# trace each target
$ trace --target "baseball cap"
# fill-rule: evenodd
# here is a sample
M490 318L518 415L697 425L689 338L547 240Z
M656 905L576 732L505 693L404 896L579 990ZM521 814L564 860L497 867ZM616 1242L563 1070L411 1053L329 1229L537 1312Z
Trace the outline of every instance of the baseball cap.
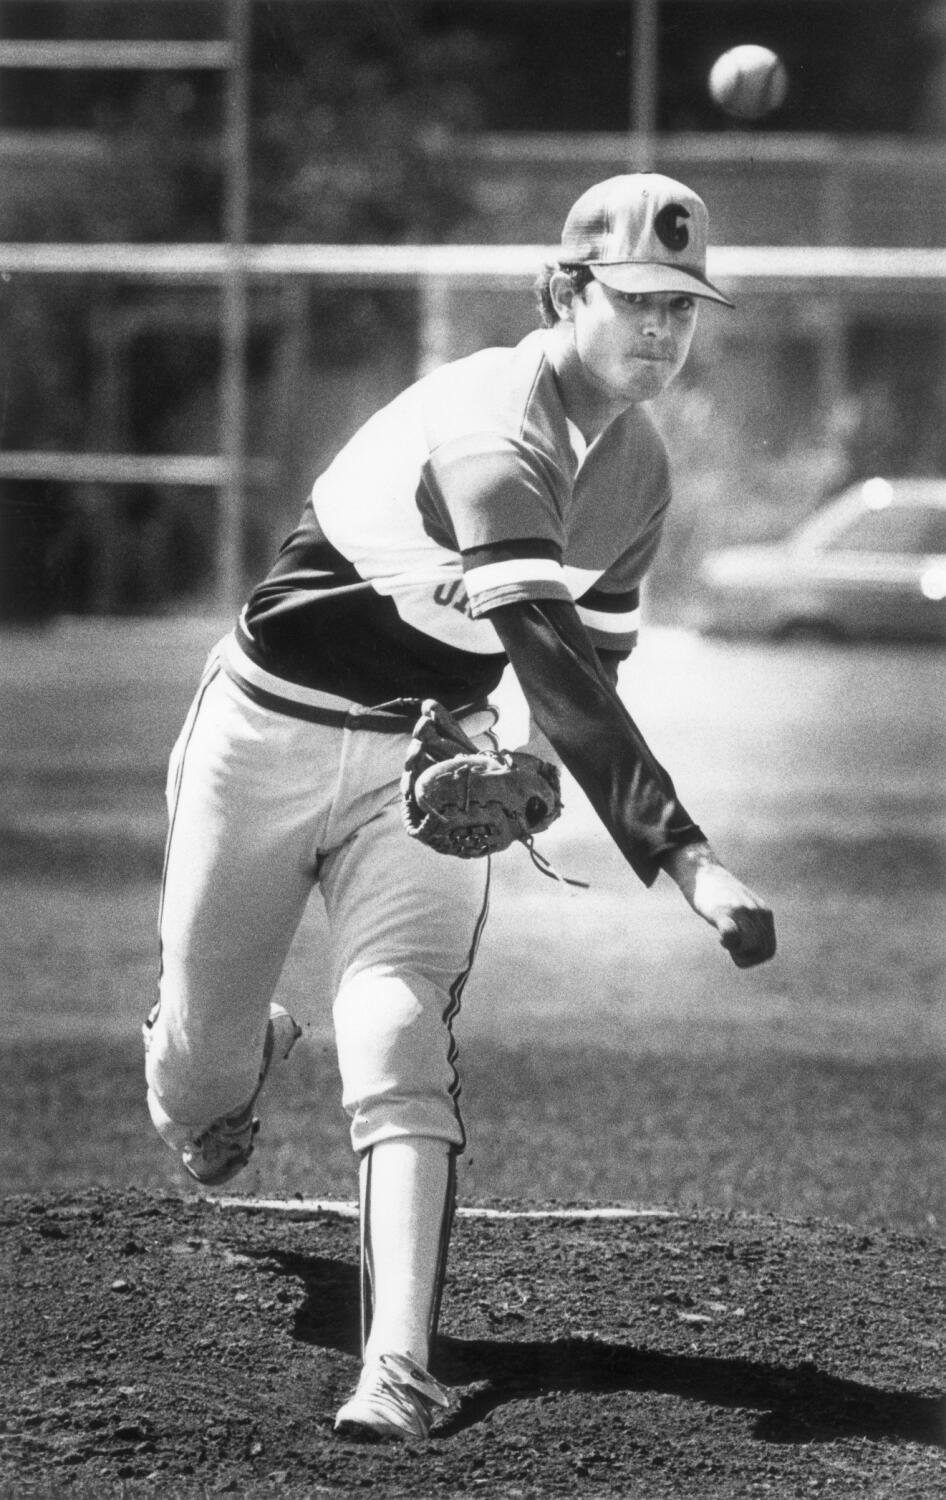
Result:
M612 177L591 187L572 205L563 229L559 259L562 264L587 264L597 279L614 289L632 293L683 292L730 306L734 305L708 281L705 273L708 232L708 211L702 199L686 186L658 173L634 173Z

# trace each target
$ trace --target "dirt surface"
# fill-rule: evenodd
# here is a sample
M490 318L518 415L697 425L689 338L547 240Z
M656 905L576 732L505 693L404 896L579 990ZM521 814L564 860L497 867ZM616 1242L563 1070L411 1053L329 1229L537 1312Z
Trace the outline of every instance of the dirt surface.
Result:
M923 1500L946 1493L946 1405L943 1362L946 1247L939 1239L760 1216L652 1211L621 1218L492 1217L465 1212L458 1218L435 1370L453 1389L457 1404L426 1445L359 1446L332 1436L332 1417L358 1374L356 1219L295 1204L243 1207L193 1196L95 1189L71 1195L7 1198L0 1207L3 1243L0 1490L5 1496L66 1495L414 1496L619 1497L862 1496Z

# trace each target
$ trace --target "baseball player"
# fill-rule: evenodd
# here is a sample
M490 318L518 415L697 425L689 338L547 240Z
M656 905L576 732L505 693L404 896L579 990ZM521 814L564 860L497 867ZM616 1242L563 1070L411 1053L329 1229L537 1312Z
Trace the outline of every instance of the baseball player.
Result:
M768 907L719 862L615 690L617 667L636 644L640 587L657 549L671 493L667 455L646 408L685 364L702 302L727 303L706 277L707 208L692 190L659 174L628 174L591 186L567 215L558 263L540 278L543 325L513 348L488 348L425 376L368 420L315 483L298 524L246 604L233 631L212 653L169 766L169 837L162 894L160 998L145 1027L148 1100L155 1126L199 1183L221 1184L246 1164L254 1145L257 1097L272 1063L287 1055L300 1030L272 998L292 939L314 885L327 907L338 1060L354 1150L360 1159L363 1367L357 1388L336 1417L336 1431L357 1438L424 1438L450 1398L428 1368L442 1290L453 1206L455 1160L463 1145L453 1025L487 914L489 858L446 858L406 832L401 784L421 703L433 699L439 728L453 724L472 755L495 746L490 695L511 663L536 725L526 750L546 775L558 761L572 773L645 887L664 870L743 968L774 954L774 921Z

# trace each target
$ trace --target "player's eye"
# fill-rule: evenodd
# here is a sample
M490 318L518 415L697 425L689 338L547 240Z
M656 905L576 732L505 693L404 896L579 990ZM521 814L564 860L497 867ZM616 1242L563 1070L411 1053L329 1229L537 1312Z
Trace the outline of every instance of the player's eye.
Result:
M671 305L674 311L680 313L687 313L695 309L696 303L695 298L682 294L673 298Z

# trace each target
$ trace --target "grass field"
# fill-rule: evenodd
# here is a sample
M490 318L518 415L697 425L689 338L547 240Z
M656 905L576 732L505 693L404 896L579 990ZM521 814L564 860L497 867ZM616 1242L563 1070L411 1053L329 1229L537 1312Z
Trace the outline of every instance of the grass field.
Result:
M461 1197L688 1203L935 1230L944 1219L946 790L941 772L946 730L941 653L721 646L658 631L630 668L624 688L654 745L727 861L771 898L779 920L780 957L760 971L738 973L667 881L644 893L571 787L566 817L543 845L558 867L592 881L591 892L568 897L514 853L497 862L492 920L458 1028L469 1144L460 1179ZM5 632L0 643L0 1030L8 1120L0 1151L0 1188L7 1193L100 1184L179 1185L177 1166L150 1131L141 1091L138 1026L154 995L164 763L216 625L210 620L65 622L42 632ZM306 1041L273 1090L261 1145L243 1182L248 1193L352 1196L355 1177L338 1100L317 903L313 903L283 978L281 996L306 1027ZM509 692L504 715L512 735L522 709Z

